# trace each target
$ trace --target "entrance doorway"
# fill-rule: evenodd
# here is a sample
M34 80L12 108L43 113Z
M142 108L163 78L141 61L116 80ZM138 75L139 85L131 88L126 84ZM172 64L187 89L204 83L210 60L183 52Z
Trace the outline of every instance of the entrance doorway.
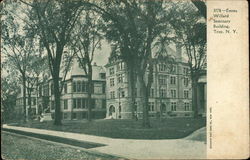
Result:
M115 108L112 104L109 108L109 116L113 118L116 118L115 113Z

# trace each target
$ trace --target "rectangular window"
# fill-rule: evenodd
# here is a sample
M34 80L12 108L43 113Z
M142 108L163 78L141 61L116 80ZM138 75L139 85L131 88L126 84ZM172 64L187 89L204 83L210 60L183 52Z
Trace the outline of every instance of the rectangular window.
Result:
M88 88L87 90L88 86L88 83L84 81L81 82L82 86L81 84L82 90L81 88L82 92L87 92Z
M82 90L81 85L81 81L77 81L77 92L81 92L81 88Z
M187 69L189 68L184 67L183 69L183 73L184 75L188 75L189 70Z
M114 86L114 78L110 78L110 86Z
M187 77L185 77L184 80L184 86L188 86L189 81Z
M78 109L81 108L81 99L79 97L77 100L77 107Z
M73 88L72 86L73 92L76 92L76 83L77 82L73 81Z
M174 65L172 67L172 73L176 73L177 71L177 67L178 66Z
M64 86L64 93L67 93L67 83L65 83Z
M164 64L159 64L159 71L166 71L166 65Z
M176 106L177 106L176 102L171 102L171 111L176 111Z
M172 98L176 98L176 90L171 90L171 96Z
M167 97L167 94L166 89L160 89L160 97Z
M106 91L106 85L104 84L102 84L102 93L105 93Z
M123 62L119 62L117 65L117 70L123 70L125 67L125 63Z
M184 90L184 98L188 98L189 96L189 91L188 90Z
M82 104L81 108L86 108L86 106L87 100L84 98L81 99L82 103L80 104Z
M191 109L189 107L189 103L184 103L185 111L189 111Z
M77 104L76 99L73 99L73 108L76 109L77 108Z
M123 83L123 74L118 74L117 83Z
M110 68L109 71L110 75L113 75L114 73L114 68Z
M121 97L125 97L125 91L121 91Z
M171 76L170 79L170 84L171 84L175 85L176 83L176 77Z
M66 100L68 99L64 100L64 110L67 110L68 108L68 100Z
M154 102L149 102L149 111L154 111L155 110L154 106Z
M161 85L165 85L167 81L167 76L163 75L159 75L159 84Z
M115 98L115 91L111 91L110 94L110 98L113 99Z

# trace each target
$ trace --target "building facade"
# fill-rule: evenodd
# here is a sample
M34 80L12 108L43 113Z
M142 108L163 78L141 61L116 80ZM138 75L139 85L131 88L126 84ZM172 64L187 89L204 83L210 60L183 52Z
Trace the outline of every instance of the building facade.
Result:
M177 58L176 62L172 65L173 69L169 69L165 63L159 63L154 66L153 77L153 81L152 86L150 90L149 105L149 116L153 117L157 117L161 114L164 117L193 116L192 107L192 89L190 76L189 72L189 68L187 64L182 62L182 58ZM117 119L125 119L132 118L132 111L131 96L129 96L129 89L131 89L129 86L128 76L128 72L127 67L125 63L118 59L114 59L110 58L108 64L104 67L106 67L106 77L107 91L106 95L107 101L107 112L106 117ZM135 90L136 90L135 99L136 99L135 106L135 113L138 118L142 118L142 110L141 91L139 87L139 83L137 80ZM172 49L171 52L175 52Z
M149 99L149 117L189 117L193 116L192 105L192 87L188 64L182 61L181 54L169 49L172 54L177 56L174 63L169 68L168 64L160 62L154 65L153 74L153 82L150 90ZM93 73L92 77L93 81L91 106L92 110L92 118L101 118L126 119L132 118L132 98L130 95L130 83L128 77L128 72L126 64L121 59L109 58L108 64L104 67L94 64L92 65ZM67 74L62 88L61 97L61 106L62 118L66 120L81 119L87 119L88 105L87 101L88 93L88 82L87 77L84 71L81 67L76 58L74 58L71 68ZM27 94L27 99L26 115L31 114L29 113L40 115L44 112L52 112L52 118L54 118L55 106L54 89L52 79L47 75L45 75L44 80L37 85L38 90L36 92L35 88L31 89L30 98ZM206 114L206 73L204 69L200 77L198 85L198 96L197 101L199 114L205 116ZM138 80L135 81L135 110L134 114L139 118L142 118L142 112L143 108L142 103L142 94ZM23 102L22 89L18 97L16 103L22 114L23 112Z
M37 93L35 87L27 87L26 90L26 117L28 117L28 115L32 115L32 116L37 114ZM17 115L23 115L23 109L24 111L23 104L23 87L21 84L20 89L20 91L18 95L17 96L16 103L16 107L15 112L16 110Z
M88 81L84 71L81 67L79 63L77 62L77 58L73 58L73 65L70 70L67 74L64 83L61 95L61 108L62 114L63 119L69 119L67 120L78 119L87 119L87 113L88 107L87 103L88 89ZM106 94L105 96L106 90L106 74L104 68L95 64L92 67L93 73L92 78L92 82L93 86L91 99L92 99L91 105L92 111L92 118L105 118L106 110ZM52 118L54 118L55 106L54 96L53 83L51 78L48 83L48 93L49 101L48 105L52 114Z

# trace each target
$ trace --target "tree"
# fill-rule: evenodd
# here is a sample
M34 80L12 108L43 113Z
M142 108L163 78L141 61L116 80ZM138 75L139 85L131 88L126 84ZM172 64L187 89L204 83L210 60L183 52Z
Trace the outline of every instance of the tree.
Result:
M102 23L101 18L101 17L97 15L98 14L89 10L85 10L87 11L82 12L83 14L77 22L75 28L75 29L72 35L74 38L72 39L71 48L74 52L77 57L78 61L83 69L88 80L88 96L87 100L88 110L88 121L91 121L91 114L92 100L91 96L93 92L94 88L94 85L92 81L92 64L94 56L95 51L96 49L101 47L101 41L103 37L102 36L100 32L100 28L103 27L99 24Z
M160 1L147 1L118 0L114 1L109 1L101 2L98 4L90 4L96 12L100 13L106 23L106 35L107 39L111 41L115 44L116 48L120 52L117 52L117 56L124 60L127 65L129 73L129 79L132 92L130 94L132 97L132 106L134 106L134 95L133 93L136 80L138 78L139 82L143 95L142 94L143 110L143 126L148 127L150 126L148 114L148 104L149 92L152 84L153 70L153 62L152 45L157 36L158 36L165 31L167 22L166 24L168 18L166 10L168 6L166 2ZM145 78L145 75L148 71L147 78ZM132 112L134 111L134 107L132 107ZM135 78L135 73L137 75Z
M59 77L61 62L65 47L70 40L70 36L74 27L76 21L81 13L82 9L77 1L69 1L65 0L61 1L53 0L55 1L34 1L29 3L22 1L25 4L31 7L31 11L27 15L29 18L29 22L27 26L27 30L32 31L32 34L37 34L39 37L41 47L45 48L47 52L48 57L49 67L51 74L53 82L55 97L55 118L54 125L61 125L61 119L60 96L60 88L59 83L60 77Z
M10 68L16 70L20 73L22 81L23 90L23 105L24 117L23 115L24 121L26 121L26 95L27 73L27 69L28 63L31 57L34 52L33 42L34 42L32 37L30 37L26 36L22 26L18 20L16 15L17 15L18 10L15 10L16 5L9 5L9 3L4 3L3 18L1 19L2 23L1 27L2 31L2 38L3 42L2 49L4 55L5 63L7 63Z
M176 16L171 18L170 22L173 27L175 31L176 37L176 43L178 43L184 49L188 59L189 69L190 67L190 73L192 81L192 108L194 112L194 117L197 117L198 115L197 94L197 90L198 80L200 76L201 71L206 67L206 24L203 16L202 18L199 13L192 3L184 3L180 2L174 4L172 10L172 12L174 12Z
M207 14L206 5L204 0L192 0L192 2L198 9L201 15L205 17L203 18L207 18Z
M17 114L15 113L16 109L16 98L20 88L19 89L18 83L19 81L15 74L17 74L17 71L9 71L4 63L1 63L5 66L0 68L2 68L2 71L3 72L1 73L6 72L5 76L4 74L1 75L1 110L3 110L2 119L3 123L4 122L11 120L17 119ZM7 69L3 69L4 68L6 68Z
M46 57L42 57L41 53L40 52L35 55L32 56L28 63L27 69L28 69L27 83L28 101L29 107L28 111L29 109L28 115L30 119L31 117L31 102L32 104L31 96L32 92L36 92L36 97L38 97L38 92L39 82L42 80L40 76L42 76L40 75L48 70L48 65L46 59ZM38 102L35 103L38 104Z

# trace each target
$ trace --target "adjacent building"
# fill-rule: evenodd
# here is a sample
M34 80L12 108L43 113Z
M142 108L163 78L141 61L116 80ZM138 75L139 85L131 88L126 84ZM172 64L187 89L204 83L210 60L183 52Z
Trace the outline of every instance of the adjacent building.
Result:
M36 115L37 113L37 98L35 86L31 87L27 87L29 86L27 83L26 92L26 116L31 115ZM17 115L23 115L23 109L24 111L23 104L23 87L21 84L20 88L18 96L17 94L16 105L16 111Z
M70 70L67 74L64 83L61 95L61 110L63 115L63 119L86 119L87 115L88 105L87 107L88 82L87 77L84 71L78 62L77 58L73 58L73 64ZM93 88L92 89L92 95L91 97L92 101L91 105L92 111L92 118L105 118L106 110L106 74L104 68L93 63L92 68L93 72L92 79ZM52 119L54 116L55 108L54 95L53 84L52 79L49 79L48 85L44 88L50 88L45 90L47 91L49 99L48 107L49 107L52 114Z

